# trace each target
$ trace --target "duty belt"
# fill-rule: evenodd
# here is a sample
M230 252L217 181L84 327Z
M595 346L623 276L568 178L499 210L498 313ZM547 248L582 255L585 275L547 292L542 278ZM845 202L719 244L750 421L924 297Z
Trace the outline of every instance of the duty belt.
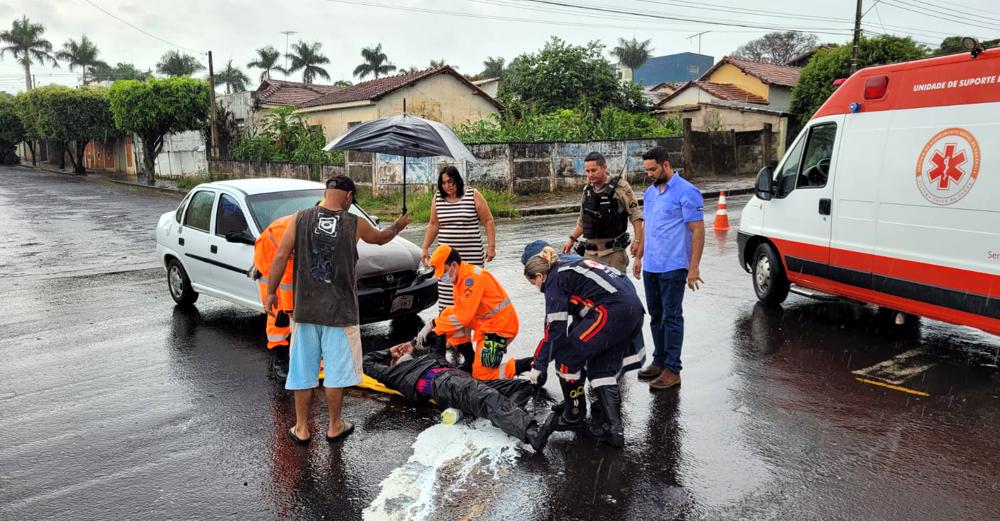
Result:
M629 234L626 232L613 239L602 241L594 241L589 239L584 241L578 241L576 254L583 255L588 251L593 251L599 254L604 254L611 251L623 250L629 246L631 242Z

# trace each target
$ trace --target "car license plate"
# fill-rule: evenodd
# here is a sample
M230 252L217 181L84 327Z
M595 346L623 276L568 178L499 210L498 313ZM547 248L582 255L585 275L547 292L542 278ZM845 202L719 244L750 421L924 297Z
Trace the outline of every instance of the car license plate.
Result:
M414 299L413 295L402 295L394 298L391 305L390 313L394 313L401 310L408 310L412 308Z

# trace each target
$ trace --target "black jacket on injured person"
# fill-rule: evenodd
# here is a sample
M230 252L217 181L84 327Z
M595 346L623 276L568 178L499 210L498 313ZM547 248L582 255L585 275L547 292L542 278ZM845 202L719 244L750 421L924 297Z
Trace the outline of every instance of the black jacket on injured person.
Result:
M453 407L473 416L488 419L497 427L520 440L525 440L527 428L533 419L521 408L536 391L528 380L512 379L485 381L475 380L468 374L444 365L432 355L408 356L402 357L392 365L392 353L387 349L366 354L363 360L364 373L388 387L401 393L407 400L418 403L433 399L439 409Z

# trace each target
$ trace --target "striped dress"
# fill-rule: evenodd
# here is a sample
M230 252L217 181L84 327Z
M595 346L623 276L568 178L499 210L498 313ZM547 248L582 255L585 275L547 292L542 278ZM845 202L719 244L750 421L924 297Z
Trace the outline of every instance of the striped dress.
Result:
M463 261L476 266L483 266L485 261L485 252L478 214L475 205L474 190L467 185L461 199L455 202L448 202L438 192L435 197L435 203L439 226L437 239L440 244L447 244L459 252ZM438 305L440 310L454 303L452 285L438 282Z

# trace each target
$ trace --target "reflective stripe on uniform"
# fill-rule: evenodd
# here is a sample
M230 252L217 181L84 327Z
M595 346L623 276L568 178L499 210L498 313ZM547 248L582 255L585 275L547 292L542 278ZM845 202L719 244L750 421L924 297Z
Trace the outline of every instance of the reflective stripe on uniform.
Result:
M450 315L448 318L450 323L457 328L464 328L464 326L454 315Z
M263 276L261 276L258 280L258 282L265 285L265 286L269 284L269 280L267 277Z
M566 266L558 269L559 272L570 270L575 271L590 279L600 286L603 289L609 293L617 293L617 289L615 288L609 283L591 270L578 266Z
M288 283L290 284L281 284L279 285L279 289L287 291L292 291L293 289L293 284Z
M505 308L511 304L509 297L507 298L485 314L479 318L482 320L488 319L494 316Z
M558 370L556 375L563 379L572 381L580 379L582 372L578 371L574 373L564 373Z
M643 347L639 352L632 355L628 356L623 359L623 366L627 366L632 364L641 363L645 356L645 350Z
M568 312L556 312L554 313L549 313L546 317L546 323L550 323L558 321L568 321Z
M617 377L603 377L590 380L591 384L593 388L615 385L617 385Z
M274 335L268 334L267 338L269 342L278 342L286 340L288 337L288 335Z

